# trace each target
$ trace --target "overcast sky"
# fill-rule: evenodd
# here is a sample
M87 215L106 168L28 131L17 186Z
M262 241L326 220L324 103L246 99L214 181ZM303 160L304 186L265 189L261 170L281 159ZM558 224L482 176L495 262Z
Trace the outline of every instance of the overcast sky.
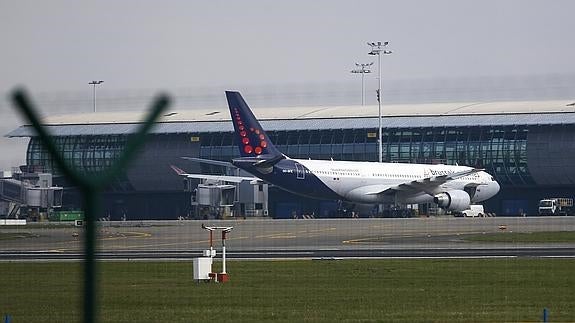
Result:
M144 88L164 88L252 83L309 81L330 81L353 77L347 73L356 61L369 61L367 41L389 40L394 54L385 58L384 72L391 78L419 78L575 73L574 17L575 1L508 1L504 0L484 1L298 1L46 1L0 0L0 37L3 41L1 60L0 88L10 88L15 84L25 84L36 91L85 89L87 80L104 79L109 89Z
M250 85L339 82L358 79L349 72L356 62L371 62L366 41L389 41L394 54L384 57L383 71L386 82L398 81L498 77L525 77L548 75L575 75L575 37L575 1L482 0L478 1L312 1L308 0L270 1L21 1L0 0L0 92L5 93L18 84L25 84L32 93L71 92L91 93L87 81L104 79L105 91L125 91L133 89L159 89L170 90L199 87L241 88ZM11 126L9 117L0 121L3 136ZM2 104L0 114L9 115L6 104ZM1 140L0 149L8 147Z

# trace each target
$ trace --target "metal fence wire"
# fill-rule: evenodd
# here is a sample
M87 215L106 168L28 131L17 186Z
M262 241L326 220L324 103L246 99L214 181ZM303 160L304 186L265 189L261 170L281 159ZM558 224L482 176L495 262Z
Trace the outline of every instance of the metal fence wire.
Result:
M165 94L159 94L152 102L147 116L136 132L129 140L125 149L115 163L109 168L98 174L85 174L71 167L56 148L49 133L41 124L38 113L25 89L16 89L11 94L11 99L15 107L32 125L45 148L51 154L62 173L71 183L79 188L83 199L85 219L84 261L83 270L84 274L83 303L83 314L84 322L88 323L97 322L98 315L97 292L96 282L98 273L95 258L95 252L96 238L95 234L96 218L98 211L100 194L107 185L128 166L144 143L147 135L160 116L168 107L171 103L170 97Z

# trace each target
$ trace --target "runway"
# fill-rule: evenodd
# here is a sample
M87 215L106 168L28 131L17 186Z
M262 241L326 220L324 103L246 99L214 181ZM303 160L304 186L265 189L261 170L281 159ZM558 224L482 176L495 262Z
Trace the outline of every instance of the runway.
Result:
M575 248L484 248L482 249L381 249L376 250L360 249L321 250L317 249L303 250L261 250L228 252L227 258L233 260L264 260L287 259L336 260L345 259L431 259L435 258L442 259L457 258L461 259L468 258L513 258L517 257L562 258L575 258ZM101 261L190 261L194 258L199 256L199 252L193 251L117 251L111 252L97 253L96 258ZM4 252L0 254L0 261L80 261L84 258L82 253L65 253L49 252Z
M228 259L293 259L435 258L518 257L575 257L575 243L499 243L470 241L466 239L467 235L500 232L534 232L575 231L575 217L478 218L460 218L442 217L441 218L284 220L262 219L211 221L100 222L98 230L98 260L190 260L201 255L202 250L209 248L209 233L201 228L201 224L234 227L227 240ZM82 256L82 228L69 225L32 224L24 227L0 227L0 234L10 234L12 238L0 241L0 261L31 261L80 260ZM221 242L219 233L214 235L214 245L219 252Z

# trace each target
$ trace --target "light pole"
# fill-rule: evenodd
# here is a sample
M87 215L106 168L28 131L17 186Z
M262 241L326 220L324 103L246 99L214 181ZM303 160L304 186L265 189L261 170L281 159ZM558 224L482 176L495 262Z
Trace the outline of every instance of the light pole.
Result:
M381 63L381 54L385 54L387 55L392 53L392 51L383 49L388 45L387 41L383 43L379 41L377 43L373 42L366 43L371 47L371 51L367 54L372 55L378 55L378 88L377 92L378 106L379 132L379 148L378 146L379 161L381 164L382 160L382 113L381 104L382 90Z
M93 81L88 83L88 84L93 85L93 112L96 112L96 85L98 85L104 82L105 81L100 80L98 81Z
M365 100L364 81L364 74L369 73L372 71L368 68L374 63L372 62L370 63L355 63L356 66L361 68L359 69L355 69L350 72L353 73L360 73L361 75L361 83L362 103L362 107L364 104Z

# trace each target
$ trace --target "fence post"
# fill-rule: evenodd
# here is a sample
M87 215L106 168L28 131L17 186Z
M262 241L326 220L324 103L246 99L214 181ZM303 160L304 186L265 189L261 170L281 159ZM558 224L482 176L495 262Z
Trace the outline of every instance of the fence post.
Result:
M30 99L23 89L16 89L12 94L13 103L33 126L43 146L49 153L60 170L68 179L71 183L79 188L84 202L85 221L84 262L84 290L83 307L84 323L90 323L97 322L97 289L96 283L97 271L95 257L96 233L95 229L97 212L99 206L98 199L101 191L118 175L124 170L144 143L145 137L162 112L170 105L170 98L166 95L160 95L155 99L145 120L138 128L135 134L129 139L123 152L110 168L96 174L85 174L72 167L69 161L65 160L62 154L58 150L46 128L41 125L38 115ZM8 319L5 323L9 323Z

